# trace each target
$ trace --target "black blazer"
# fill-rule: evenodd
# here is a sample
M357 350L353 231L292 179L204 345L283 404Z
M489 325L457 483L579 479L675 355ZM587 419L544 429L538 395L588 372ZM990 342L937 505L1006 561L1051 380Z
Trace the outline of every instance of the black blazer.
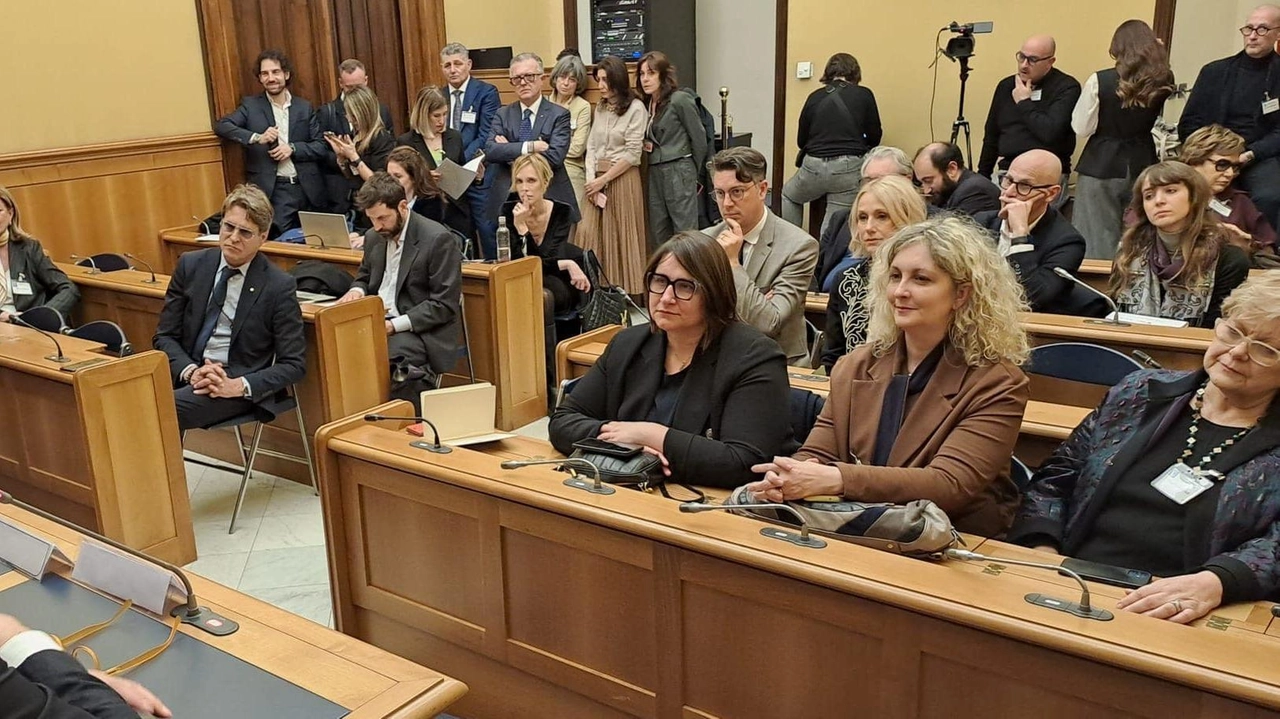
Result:
M250 142L252 135L262 133L276 124L270 101L265 93L258 95L245 97L236 110L217 121L214 130L218 136L244 146L247 181L257 186L270 196L274 188L278 165L268 154L269 149L267 145ZM308 101L293 94L289 112L289 142L294 148L292 159L297 170L299 182L308 201L315 207L325 206L326 195L319 165L333 155L323 138L318 118Z
M1194 131L1211 124L1227 125L1226 119L1233 94L1235 73L1234 65L1245 58L1243 50L1235 55L1209 63L1202 68L1196 79L1178 123L1179 139L1184 140ZM1258 98L1255 110L1256 127L1252 137L1246 137L1249 150L1255 153L1255 162L1280 155L1280 112L1262 113L1262 98ZM1267 76L1269 83L1266 89L1271 98L1280 98L1280 54L1272 53Z
M484 150L486 155L486 182L492 176L492 184L486 207L488 216L496 220L512 189L511 165L521 154L521 143L517 140L522 119L523 108L518 101L499 109L487 136ZM569 206L573 223L581 220L574 191L564 168L564 162L572 136L569 111L544 98L532 120L534 139L547 142L550 148L542 154L552 167L554 175L544 196ZM504 136L509 142L501 143L493 141L498 134Z
M822 284L826 277L844 258L848 252L851 239L849 220L851 209L840 209L832 213L820 238L818 259L809 288L809 292L821 292Z
M48 306L57 310L68 323L80 297L80 293L64 272L55 266L43 249L39 241L29 237L19 238L11 231L11 240L9 244L9 273L11 290L15 281L27 281L31 286L31 294L13 294L12 300L17 311L22 312L37 306Z
M78 661L62 651L46 650L32 655L18 667L10 667L0 659L0 706L6 719L136 719L137 715L116 692L97 679L88 674Z
M408 218L397 279L396 310L409 318L413 332L421 337L426 347L428 360L433 370L441 372L455 365L461 319L462 259L458 238L445 227L411 212ZM352 287L361 289L367 296L376 296L385 274L387 251L387 240L371 229L366 235L364 255Z
M943 209L972 217L982 212L996 211L1000 209L1000 189L987 178L967 169L963 169L960 180L944 204Z
M435 159L426 144L424 137L415 130L411 130L396 137L396 144L411 147L419 152L423 157L430 169L434 170L438 167ZM457 131L447 127L442 134L442 147L445 157L460 165L465 164L461 134Z
M232 327L226 372L231 377L244 377L250 384L254 402L263 410L273 415L277 392L304 377L306 345L301 311L296 296L296 283L293 277L276 267L259 252L249 263ZM180 373L190 364L202 365L203 361L192 356L208 303L214 287L221 256L221 248L212 248L183 254L170 280L152 346L168 355L174 387L180 386Z
M1055 274L1054 268L1060 267L1075 275L1078 271L1085 254L1085 240L1068 220L1052 208L1048 208L1028 238L1015 238L1012 245L1029 244L1033 246L1030 250L1014 253L1006 258L1014 270L1026 292L1028 302L1033 312L1069 314L1071 305L1068 300L1073 283ZM998 242L1001 220L998 211L980 213L974 217L975 221L989 231L994 241Z
M528 256L537 257L542 260L544 278L550 274L563 275L558 266L559 259L570 259L581 263L583 255L582 249L568 241L573 225L570 219L570 210L566 205L553 201L553 206L546 231L541 244L534 241L532 233L520 234L515 227L513 212L516 203L510 201L504 206L503 214L512 233L512 259L518 259Z
M456 201L442 193L438 198L417 198L412 209L424 217L445 225L470 238L474 238L474 229L469 204L464 198L460 201ZM442 148L446 158L460 165L465 164L462 137L459 132L447 127L442 134ZM436 170L437 164L425 142L423 136L416 131L411 130L396 138L396 144L411 147L421 155L431 170Z
M758 478L750 468L783 452L791 436L786 358L777 343L749 325L735 321L707 351L696 353L681 388L675 412L675 419L662 448L676 481L710 486L735 487ZM647 325L623 329L551 417L548 437L559 452L570 454L574 441L596 437L606 421L645 421L651 410L663 375L666 340L665 333L651 331Z

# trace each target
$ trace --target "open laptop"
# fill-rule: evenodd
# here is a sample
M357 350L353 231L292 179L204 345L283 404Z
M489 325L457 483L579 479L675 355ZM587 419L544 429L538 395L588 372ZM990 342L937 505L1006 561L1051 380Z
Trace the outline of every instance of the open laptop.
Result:
M308 212L299 212L298 216L300 220L305 241L308 246L332 249L351 249L348 229L345 217L339 214Z

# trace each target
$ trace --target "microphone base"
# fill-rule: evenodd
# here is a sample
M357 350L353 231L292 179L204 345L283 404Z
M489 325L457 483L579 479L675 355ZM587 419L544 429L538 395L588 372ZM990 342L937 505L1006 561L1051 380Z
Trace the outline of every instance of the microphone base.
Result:
M140 281L143 284L149 284L147 285L159 284L158 280L153 277L152 278Z
M71 358L64 355L50 355L43 358L45 359L60 364L64 364L72 361Z
M807 538L802 537L801 534L772 526L768 526L760 529L760 534L767 537L784 541L803 547L818 549L823 548L827 546L827 542L822 539L811 535Z
M1091 318L1083 320L1085 324L1091 324L1118 327L1130 327L1133 326L1129 323L1120 322L1104 319Z
M1083 609L1078 602L1065 601L1037 593L1026 594L1024 599L1034 605L1065 612L1081 618L1102 621L1111 621L1115 616L1109 611L1093 607L1088 610Z
M613 487L602 483L599 487L595 486L594 480L589 480L582 477L572 477L563 481L563 485L596 494L605 496L614 494L617 490Z
M207 607L199 606L196 614L189 614L187 607L184 603L173 610L172 615L180 617L182 623L191 625L216 636L225 636L236 632L240 628L238 623L211 610Z
M422 449L437 454L447 454L452 452L453 448L442 444L438 446L432 443L421 440L410 442L410 446L418 449Z

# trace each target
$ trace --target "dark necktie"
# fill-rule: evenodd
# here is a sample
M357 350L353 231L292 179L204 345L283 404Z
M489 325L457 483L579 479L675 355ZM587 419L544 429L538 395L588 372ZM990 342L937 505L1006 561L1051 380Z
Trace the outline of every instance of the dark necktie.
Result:
M462 96L461 90L456 89L452 91L453 105L450 121L450 128L459 131L461 131Z
M519 130L518 141L522 143L530 141L534 139L534 135L531 118L533 112L529 109L523 109L523 118Z
M230 278L240 274L240 270L229 266L224 266L220 272L218 279L206 308L205 317L196 341L192 358L198 363L202 361L207 344L215 330L226 300L228 285Z

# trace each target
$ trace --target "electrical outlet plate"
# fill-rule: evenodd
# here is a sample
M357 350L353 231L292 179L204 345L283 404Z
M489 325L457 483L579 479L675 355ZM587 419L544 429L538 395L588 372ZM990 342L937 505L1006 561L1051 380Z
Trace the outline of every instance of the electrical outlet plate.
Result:
M797 63L796 75L797 79L808 79L812 78L813 70L813 66L811 62L805 61Z

